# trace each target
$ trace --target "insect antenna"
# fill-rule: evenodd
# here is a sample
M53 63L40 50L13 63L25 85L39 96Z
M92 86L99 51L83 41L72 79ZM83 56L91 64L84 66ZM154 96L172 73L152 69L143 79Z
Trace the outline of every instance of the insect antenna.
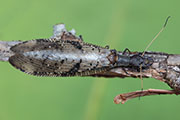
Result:
M168 16L166 19L166 20L162 28L161 29L151 41L147 46L143 52L141 56L143 57L145 53L147 50L156 39L159 35L160 35L161 31L162 33L165 28L167 24L169 19L171 16ZM142 65L140 65L140 73L141 85L141 89L143 92L143 84L142 71ZM139 97L140 97L140 96L139 95Z
M168 16L166 19L166 20L162 28L161 29L151 41L147 46L142 54L143 57L144 55L147 50L155 40L165 28L169 19L171 16Z

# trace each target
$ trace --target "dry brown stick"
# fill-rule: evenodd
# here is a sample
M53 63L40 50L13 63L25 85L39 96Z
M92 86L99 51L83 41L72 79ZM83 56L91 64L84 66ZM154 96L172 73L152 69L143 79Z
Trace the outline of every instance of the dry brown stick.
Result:
M123 104L128 100L138 97L146 96L155 95L170 94L174 94L179 95L180 93L175 91L176 90L168 90L154 89L147 89L149 90L137 91L128 93L124 93L116 96L114 99L114 103L118 104L121 103Z
M11 47L19 43L21 43L21 41L0 41L0 61L8 61L9 57L13 55L13 53L10 49Z

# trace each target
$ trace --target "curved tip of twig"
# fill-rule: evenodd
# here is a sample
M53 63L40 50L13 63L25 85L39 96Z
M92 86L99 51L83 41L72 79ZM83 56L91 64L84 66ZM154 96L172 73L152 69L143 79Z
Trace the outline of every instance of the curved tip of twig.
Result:
M119 103L124 104L127 100L126 98L125 100L121 94L119 95L117 95L114 99L114 103L117 104L121 104Z

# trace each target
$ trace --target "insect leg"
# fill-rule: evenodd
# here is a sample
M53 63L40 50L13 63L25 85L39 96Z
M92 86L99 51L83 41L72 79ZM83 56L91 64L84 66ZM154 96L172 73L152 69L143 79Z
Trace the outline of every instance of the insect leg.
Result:
M82 35L79 35L80 40L83 41L83 39Z
M131 51L127 48L126 47L122 54L124 55L126 53L131 53Z

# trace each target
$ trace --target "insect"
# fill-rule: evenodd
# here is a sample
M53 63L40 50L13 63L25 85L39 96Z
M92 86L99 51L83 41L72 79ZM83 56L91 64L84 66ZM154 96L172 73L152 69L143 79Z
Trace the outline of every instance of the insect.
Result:
M98 73L109 71L109 70L115 68L120 67L127 73L124 68L131 68L132 71L142 72L142 70L147 69L153 64L153 59L150 57L144 56L145 52L152 43L157 37L164 29L170 17L170 15L166 20L163 27L146 48L143 53L134 54L130 54L130 50L126 48L122 54L113 49L109 49L109 47L103 47L83 42L82 36L76 37L69 33L68 34L64 34L60 37L62 38L40 39L27 41L23 42L11 47L11 51L15 54L9 58L9 62L16 68L24 72L32 75L43 76L83 76L94 75ZM141 79L142 81L142 77L140 75Z
M41 39L26 41L10 48L15 54L9 58L9 62L16 68L24 72L32 75L43 76L86 76L107 71L111 69L119 67L128 68L132 68L132 70L139 71L140 65L143 69L147 69L153 64L153 59L149 57L142 56L141 54L136 54L132 55L126 54L129 50L127 49L121 54L115 50L107 47L103 47L83 42L81 38L79 39L58 39L52 38L54 39Z

